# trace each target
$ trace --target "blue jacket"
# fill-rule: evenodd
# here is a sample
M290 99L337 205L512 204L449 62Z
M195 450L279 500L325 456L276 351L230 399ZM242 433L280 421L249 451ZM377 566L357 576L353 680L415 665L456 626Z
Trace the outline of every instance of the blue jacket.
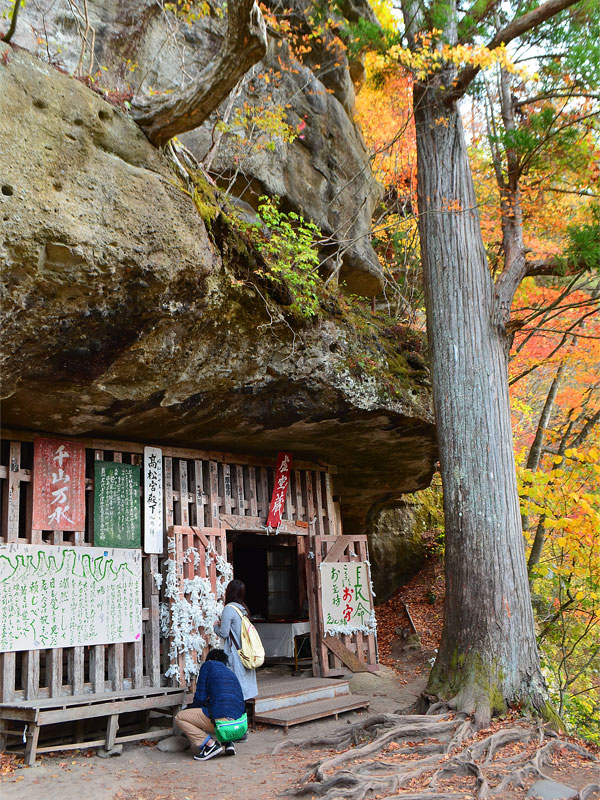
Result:
M235 675L224 663L217 661L207 661L202 664L197 680L195 693L191 708L201 708L208 717L212 720L224 718L239 719L245 712L245 704L239 680Z

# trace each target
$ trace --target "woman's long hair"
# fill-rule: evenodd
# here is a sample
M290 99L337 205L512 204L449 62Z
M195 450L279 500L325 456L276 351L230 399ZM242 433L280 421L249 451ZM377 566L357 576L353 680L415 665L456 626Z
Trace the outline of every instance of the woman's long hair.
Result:
M237 579L233 579L226 587L225 598L225 605L234 602L240 604L245 609L250 617L250 612L245 600L245 584L241 581Z

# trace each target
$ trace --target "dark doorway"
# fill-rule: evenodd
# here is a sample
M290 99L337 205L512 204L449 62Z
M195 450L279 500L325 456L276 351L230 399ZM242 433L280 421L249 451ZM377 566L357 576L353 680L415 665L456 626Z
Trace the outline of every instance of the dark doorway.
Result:
M304 579L298 573L298 560L295 536L280 535L276 537L262 534L234 532L227 533L229 557L232 564L235 578L243 581L246 586L246 600L253 618L268 621L281 621L296 620L308 614L299 607L299 581Z

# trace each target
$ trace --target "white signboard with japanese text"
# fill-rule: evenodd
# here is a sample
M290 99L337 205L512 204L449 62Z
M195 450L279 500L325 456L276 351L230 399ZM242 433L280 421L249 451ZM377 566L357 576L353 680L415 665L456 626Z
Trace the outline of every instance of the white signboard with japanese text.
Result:
M140 640L142 633L142 567L140 550L119 548L106 550L102 548L0 543L0 652L116 643Z
M325 635L329 634L361 632L374 633L376 628L371 589L369 566L367 562L322 562L320 566L323 621Z
M147 553L162 554L164 533L163 524L163 480L162 453L161 449L153 447L144 447L144 551Z

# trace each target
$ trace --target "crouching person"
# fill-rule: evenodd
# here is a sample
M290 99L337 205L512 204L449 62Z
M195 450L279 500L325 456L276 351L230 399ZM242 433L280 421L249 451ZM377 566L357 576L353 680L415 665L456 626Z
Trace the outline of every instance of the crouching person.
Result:
M178 725L188 738L192 745L199 748L193 759L204 761L224 753L228 755L235 755L234 741L242 738L247 730L247 720L243 695L238 678L227 666L228 657L222 649L213 649L208 654L199 672L194 698L191 706L178 713L175 719Z

